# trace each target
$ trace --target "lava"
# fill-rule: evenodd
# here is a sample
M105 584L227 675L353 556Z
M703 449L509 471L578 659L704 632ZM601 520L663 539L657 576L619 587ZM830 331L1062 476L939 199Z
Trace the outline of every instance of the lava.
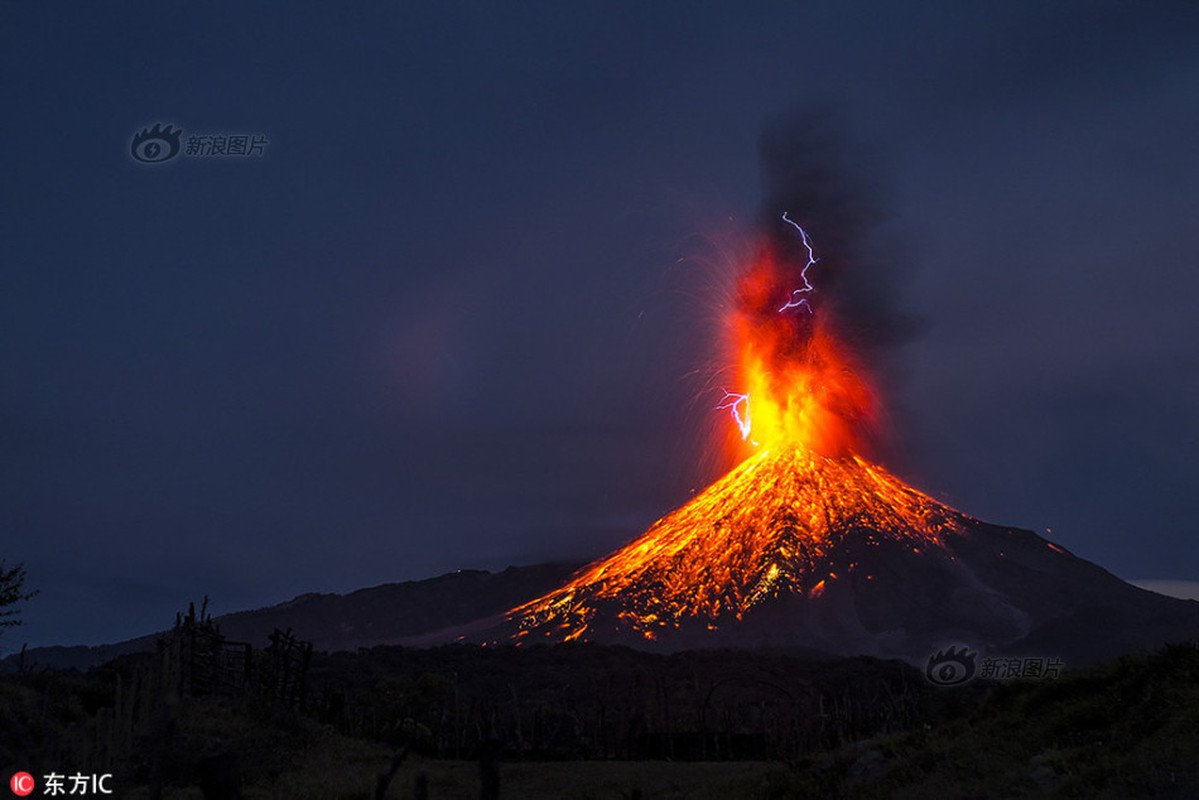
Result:
M848 537L861 546L878 545L885 538L914 551L943 546L945 536L962 528L970 519L913 488L862 455L874 433L878 402L864 369L839 334L836 306L823 296L808 271L819 262L809 233L785 213L781 220L799 233L807 261L800 265L777 240L763 239L735 282L734 304L727 317L737 391L726 390L717 407L730 411L740 435L734 446L740 464L689 502L658 521L632 543L579 571L565 586L508 612L518 641L542 637L567 641L628 629L651 641L683 626L711 630L740 619L767 599L788 595L816 602L839 577L842 560L834 553ZM793 313L800 305L810 313Z
M567 585L510 612L519 625L518 639L534 633L570 640L584 636L602 609L614 613L621 623L650 639L695 617L714 626L730 619L739 619L758 603L787 592L818 597L828 583L838 579L827 557L843 536L860 536L873 545L885 536L915 548L940 547L946 534L957 530L968 518L909 486L884 469L857 456L830 457L790 445L779 450L763 448L682 507L653 524L643 535L608 557L581 570Z

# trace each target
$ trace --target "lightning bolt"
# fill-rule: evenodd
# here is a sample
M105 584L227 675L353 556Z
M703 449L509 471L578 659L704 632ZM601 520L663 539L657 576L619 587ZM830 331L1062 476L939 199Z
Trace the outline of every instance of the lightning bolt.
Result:
M804 229L789 217L786 211L782 215L782 220L796 229L800 234L808 255L808 260L801 272L800 276L804 284L803 287L793 290L787 302L778 311L783 312L793 308L804 307L810 314L814 313L807 299L799 296L810 292L814 289L807 277L807 271L820 260L815 257L810 238Z
M726 409L730 411L741 433L743 440L748 440L751 429L751 421L749 409L749 395L731 392L722 389L724 396L716 408L722 410Z
M801 296L815 290L807 276L808 270L820 260L815 255L810 238L804 229L788 216L788 212L783 211L782 220L798 230L809 257L800 274L803 286L793 290L787 302L777 310L781 313L793 308L803 308L810 314L814 313L809 301ZM724 395L716 409L721 410L728 410L734 419L744 441L748 441L755 445L759 444L750 438L752 427L748 394L737 393L722 389Z

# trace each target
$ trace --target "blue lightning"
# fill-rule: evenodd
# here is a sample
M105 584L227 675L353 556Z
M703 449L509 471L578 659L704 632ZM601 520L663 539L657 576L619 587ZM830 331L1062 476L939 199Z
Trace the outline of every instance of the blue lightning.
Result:
M807 278L807 271L820 260L815 257L811 241L805 230L788 216L788 212L784 211L782 215L782 220L793 227L800 233L804 245L808 253L808 260L802 270L800 276L804 284L803 287L793 290L789 299L778 311L783 312L793 308L804 307L810 314L814 313L807 299L799 296L812 291L814 288Z
M722 410L726 409L730 411L741 433L743 440L748 440L751 429L751 421L749 409L749 395L731 392L727 390L721 390L725 392L720 404L716 408Z

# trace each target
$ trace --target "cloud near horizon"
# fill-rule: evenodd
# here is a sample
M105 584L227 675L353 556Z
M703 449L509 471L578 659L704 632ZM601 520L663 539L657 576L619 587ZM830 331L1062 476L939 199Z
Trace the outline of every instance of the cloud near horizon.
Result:
M1163 579L1143 579L1128 581L1132 584L1140 588L1160 594L1186 600L1199 600L1199 581Z

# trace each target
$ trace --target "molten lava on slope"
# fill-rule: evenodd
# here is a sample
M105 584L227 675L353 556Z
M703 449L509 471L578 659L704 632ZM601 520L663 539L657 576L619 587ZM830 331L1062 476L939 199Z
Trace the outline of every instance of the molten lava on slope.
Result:
M853 531L863 545L874 547L884 538L916 553L928 548L944 548L944 535L959 530L971 520L909 487L888 472L854 455L834 459L792 446L779 451L764 450L752 456L693 500L654 524L645 534L604 560L587 567L563 587L512 612L521 619L521 637L537 631L572 641L599 624L599 608L611 605L617 622L651 640L689 619L701 620L710 629L741 619L754 606L786 594L817 598L829 583L862 568L857 562L844 563L838 550L846 533Z

